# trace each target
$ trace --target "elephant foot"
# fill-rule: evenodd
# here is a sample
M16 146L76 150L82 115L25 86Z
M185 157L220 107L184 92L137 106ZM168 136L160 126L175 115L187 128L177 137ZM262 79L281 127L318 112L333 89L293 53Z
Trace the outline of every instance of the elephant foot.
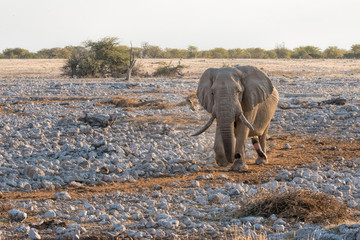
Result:
M248 167L243 159L242 160L241 154L237 153L236 153L234 157L235 157L235 162L232 166L230 170L233 171L244 171L248 169Z
M217 161L217 165L220 167L226 167L230 164L227 162L226 163L224 162L218 163Z
M258 139L256 138L252 138L252 141L254 148L256 151L259 157L259 158L263 158L266 162L267 157L266 155L262 149L259 143L258 144Z
M218 158L220 159L217 158L215 159L218 166L221 167L225 167L229 165L229 163L226 159Z
M233 171L246 171L248 168L249 167L245 164L237 164L235 163L231 168L230 170Z
M255 162L257 165L264 165L268 163L268 162L267 158L259 157L258 157Z

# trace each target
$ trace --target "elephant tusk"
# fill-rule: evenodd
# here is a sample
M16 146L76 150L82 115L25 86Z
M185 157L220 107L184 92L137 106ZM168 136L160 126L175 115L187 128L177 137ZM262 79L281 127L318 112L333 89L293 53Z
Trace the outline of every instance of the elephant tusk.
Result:
M253 131L254 131L254 128L253 127L248 121L245 117L242 112L240 112L239 117L247 127Z
M202 128L195 132L191 133L191 136L195 136L199 135L209 128L213 122L215 118L215 116L212 116L209 120Z

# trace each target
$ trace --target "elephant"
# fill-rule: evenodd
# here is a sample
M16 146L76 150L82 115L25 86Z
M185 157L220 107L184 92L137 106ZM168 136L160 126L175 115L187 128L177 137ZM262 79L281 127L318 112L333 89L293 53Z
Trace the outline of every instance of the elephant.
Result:
M276 110L279 98L278 92L272 83L270 79L264 72L253 66L240 66L236 65L235 67L212 68L207 69L200 78L197 90L197 95L200 104L205 110L211 114L209 121L201 128L197 131L192 133L191 136L196 136L202 133L209 128L214 120L217 119L214 149L216 162L220 167L224 167L232 163L231 171L240 171L248 169L245 159L245 148L248 137L251 137L253 145L258 155L255 163L259 165L268 163L266 152L266 139L271 120Z

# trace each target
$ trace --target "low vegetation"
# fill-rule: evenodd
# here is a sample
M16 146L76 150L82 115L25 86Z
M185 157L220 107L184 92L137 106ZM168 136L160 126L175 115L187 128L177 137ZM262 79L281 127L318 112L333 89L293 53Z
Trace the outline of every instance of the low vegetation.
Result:
M178 106L189 106L189 107L192 111L199 110L199 102L197 97L196 92L195 90L190 90L188 95L185 100L179 103Z
M76 77L80 78L87 77L111 77L118 78L123 77L129 81L131 75L138 76L146 76L141 74L141 70L135 63L137 58L177 58L181 59L186 58L237 59L244 58L259 59L292 58L297 59L344 58L360 58L360 44L353 44L350 50L344 50L332 45L323 51L319 48L314 46L302 46L291 50L286 48L284 44L277 45L273 50L265 50L261 48L251 48L243 49L239 48L231 49L217 48L201 51L196 46L189 46L186 50L170 48L162 49L160 47L151 45L148 43L143 43L141 47L129 47L124 45L120 45L117 38L107 37L97 41L88 41L84 42L83 46L68 46L64 48L60 48L42 49L35 53L29 51L21 48L7 48L0 54L0 58L12 59L17 58L23 59L32 58L39 58L48 59L53 58L68 59L63 71L65 76ZM154 77L174 77L183 75L182 70L186 67L179 62L175 67L171 63L159 66L153 74Z
M105 38L101 40L96 42L90 41L85 42L85 47L80 47L74 48L70 57L67 63L64 68L65 75L80 77L119 77L127 72L128 68L129 56L129 48L125 46L120 46L118 43L116 38Z
M290 219L294 219L297 221L316 224L337 224L345 221L351 218L350 212L347 206L322 192L315 193L309 190L295 189L284 190L280 189L270 190L264 190L254 196L248 198L240 204L245 207L243 207L240 212L236 213L236 217L255 216L270 217L273 213L278 217Z
M172 77L181 76L184 74L180 71L186 67L179 62L178 65L174 66L173 66L171 62L168 64L162 64L157 68L153 74L153 76L158 77L162 76L165 77Z
M177 106L168 103L168 101L162 99L148 100L140 100L136 98L131 98L123 96L118 96L114 98L111 98L113 99L103 101L99 103L100 105L107 104L112 104L118 107L124 108L127 111L134 111L136 107L137 108L144 109L172 109L176 107Z
M248 48L244 49L240 48L228 49L220 48L216 48L208 50L200 50L196 47L191 45L186 49L167 48L163 49L158 46L151 45L146 42L139 47L134 47L133 50L134 56L138 58L220 58L246 58L259 59L290 58L301 59L324 58L338 59L339 58L360 58L360 44L353 44L349 50L341 49L335 46L330 46L322 51L321 49L315 46L302 46L292 49L293 50L286 48L284 43L276 45L274 49L269 50L265 50L261 48ZM7 48L0 54L0 58L57 58L68 59L70 58L79 51L79 46L69 46L62 48L57 47L49 49L42 49L37 52L31 52L25 49L19 48ZM115 39L117 38L105 38L97 42L88 41L84 43L87 49L97 43L107 40ZM117 42L116 49L121 52L129 50L129 47L124 45L119 45Z

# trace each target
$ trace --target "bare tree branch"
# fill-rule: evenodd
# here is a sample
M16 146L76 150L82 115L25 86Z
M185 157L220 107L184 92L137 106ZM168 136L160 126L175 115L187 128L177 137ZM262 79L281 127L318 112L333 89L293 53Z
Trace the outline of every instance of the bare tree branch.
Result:
M129 65L128 66L127 75L125 79L126 80L130 80L132 71L134 66L135 66L136 61L135 58L135 53L133 51L132 42L130 42L131 45L130 52Z

